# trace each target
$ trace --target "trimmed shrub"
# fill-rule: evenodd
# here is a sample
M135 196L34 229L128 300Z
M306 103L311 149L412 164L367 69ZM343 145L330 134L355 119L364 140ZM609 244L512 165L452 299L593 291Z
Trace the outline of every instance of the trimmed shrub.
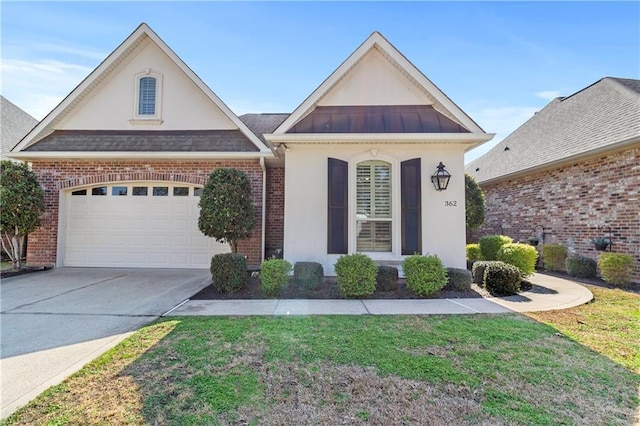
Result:
M517 294L520 290L521 278L521 271L516 267L503 262L497 261L486 266L483 279L485 288L493 295L504 296Z
M467 244L466 247L466 259L470 261L475 261L480 260L482 259L479 244L475 243L471 243L473 244Z
M398 268L391 266L378 266L377 270L376 283L376 290L383 291L396 291L398 286Z
M597 275L597 262L593 259L583 256L576 255L567 257L565 264L566 271L569 275L574 277L589 278L595 278Z
M300 286L308 290L317 290L322 286L324 275L323 267L320 263L314 262L296 262L294 269L294 279Z
M533 274L535 270L535 267L538 256L537 250L531 245L519 243L510 243L502 246L497 253L497 260L505 262L518 268L521 272L522 278L527 277Z
M477 261L473 263L472 272L472 281L477 284L483 286L484 284L483 279L484 281L484 272L487 266L497 261Z
M440 259L434 255L419 255L415 254L404 259L402 266L407 286L410 290L420 296L426 296L434 293L442 289L447 284L447 276L446 271Z
M497 260L497 254L499 250L504 244L508 244L513 242L512 238L502 235L491 235L479 238L479 247L482 259L490 261L493 261Z
M247 264L245 256L237 253L216 254L212 257L210 270L214 287L222 292L229 293L234 293L241 290L246 287L248 281Z
M456 291L471 291L472 276L471 272L465 269L453 268L446 268L447 273L448 281L444 289Z
M366 296L374 293L376 284L377 268L373 260L366 255L359 253L348 255L344 255L339 258L334 267L337 277L337 284L340 295L345 298Z
M602 278L603 280L616 286L623 287L630 283L633 275L634 258L631 254L613 253L601 253L598 259L597 264L600 269Z
M288 274L291 270L292 266L288 261L281 259L270 259L262 262L260 274L261 283L263 292L270 297L276 296L279 292L288 282Z
M567 248L561 245L557 244L542 244L542 253L544 268L551 271L564 271L567 255Z

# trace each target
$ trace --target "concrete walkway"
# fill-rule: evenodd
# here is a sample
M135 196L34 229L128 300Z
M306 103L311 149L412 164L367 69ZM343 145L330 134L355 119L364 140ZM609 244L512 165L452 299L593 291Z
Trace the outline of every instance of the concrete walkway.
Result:
M165 315L176 316L230 316L263 315L400 315L461 314L528 312L565 309L589 302L593 297L592 293L584 286L568 280L535 273L529 280L535 285L531 290L516 296L485 298L436 299L376 300L372 299L352 300L278 300L274 299L258 300L188 300L170 311Z

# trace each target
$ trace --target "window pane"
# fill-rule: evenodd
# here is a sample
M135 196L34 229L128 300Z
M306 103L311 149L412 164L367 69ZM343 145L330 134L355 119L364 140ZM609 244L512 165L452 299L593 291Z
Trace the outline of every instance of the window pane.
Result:
M194 196L196 197L200 197L202 194L203 188L194 188Z
M155 115L156 91L156 78L152 77L144 77L139 80L139 96L138 115Z
M391 193L391 164L381 161L367 161L358 164L356 172L356 213L359 218L392 218Z
M174 187L173 190L173 195L176 196L188 196L189 194L189 188L187 187Z
M152 191L153 196L168 196L168 187L153 187L153 193Z
M96 187L91 189L91 195L96 196L106 196L107 194L107 188L106 186L104 187Z
M115 186L113 187L112 188L112 196L126 196L128 191L128 188L125 186Z
M138 187L134 186L132 190L132 195L135 196L147 196L148 194L148 188L146 187Z
M357 221L356 223L357 239L356 250L364 252L391 252L392 250L391 242L392 238L391 231L391 221Z
M83 190L77 190L72 192L72 195L75 196L83 195L87 195L87 190L85 189L81 189Z

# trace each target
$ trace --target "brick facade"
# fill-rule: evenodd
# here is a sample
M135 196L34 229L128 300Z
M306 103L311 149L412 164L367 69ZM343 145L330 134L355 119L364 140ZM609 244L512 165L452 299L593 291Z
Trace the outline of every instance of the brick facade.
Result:
M611 227L614 252L633 254L636 259L634 281L640 282L640 146L636 145L624 151L601 156L547 170L488 184L480 184L485 194L486 202L486 219L484 225L473 233L473 241L482 235L501 233L517 240L525 241L534 234L533 228L537 225L545 226L545 243L558 243L566 246L570 253L575 253L596 259L598 254L590 240L600 236L609 237L608 232L598 228L604 225Z
M245 172L251 182L252 196L256 211L256 224L252 237L239 243L239 252L248 256L248 263L252 266L258 265L262 259L261 223L262 215L262 188L263 172L258 160L214 160L192 161L158 160L151 161L101 160L49 160L45 161L33 161L32 166L45 193L45 211L42 221L42 226L29 236L27 259L28 263L38 263L55 264L57 255L59 191L76 186L124 181L147 180L188 183L201 185L205 183L212 170L222 167L233 167Z
M284 180L285 178L284 167L270 167L267 172L266 195L266 206L265 251L266 257L270 257L275 254L275 250L283 249L284 235Z

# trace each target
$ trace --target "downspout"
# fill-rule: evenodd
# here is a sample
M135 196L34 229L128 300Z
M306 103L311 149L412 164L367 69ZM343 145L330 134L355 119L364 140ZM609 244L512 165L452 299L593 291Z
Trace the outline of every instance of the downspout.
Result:
M261 238L262 243L261 250L261 262L265 257L265 247L266 225L266 182L267 174L265 162L265 158L261 156L260 159L260 166L263 172L262 198L262 215Z

